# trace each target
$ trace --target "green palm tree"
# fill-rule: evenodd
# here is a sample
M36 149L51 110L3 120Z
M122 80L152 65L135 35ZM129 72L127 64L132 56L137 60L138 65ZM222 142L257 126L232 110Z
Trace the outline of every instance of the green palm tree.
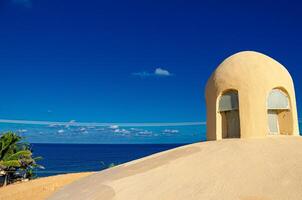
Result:
M8 184L10 180L10 177L14 175L17 171L22 171L24 175L23 178L27 178L27 175L32 175L32 169L37 168L37 167L41 168L43 167L35 163L41 157L33 158L32 156L32 152L28 144L20 142L23 138L12 132L8 132L3 134L0 138L0 173L4 175L4 186Z

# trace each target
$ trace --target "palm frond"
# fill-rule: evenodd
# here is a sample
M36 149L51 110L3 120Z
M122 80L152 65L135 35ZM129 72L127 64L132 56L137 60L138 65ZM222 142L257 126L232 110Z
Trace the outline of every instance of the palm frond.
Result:
M15 160L25 158L31 157L32 153L28 150L23 150L25 151L19 151L13 154L8 156L5 160Z
M0 161L0 166L9 167L7 168L14 167L20 167L21 165L19 161L17 160L10 160L6 161Z

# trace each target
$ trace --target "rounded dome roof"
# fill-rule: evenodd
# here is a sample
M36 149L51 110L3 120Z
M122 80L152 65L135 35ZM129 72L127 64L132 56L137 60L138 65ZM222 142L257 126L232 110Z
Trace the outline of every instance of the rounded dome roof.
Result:
M238 89L238 87L255 87L263 84L266 85L272 85L272 87L279 87L279 86L292 84L292 79L289 73L285 67L275 60L261 53L256 52L252 51L244 51L235 54L229 57L222 62L214 72L207 83L207 87L213 84L217 87L227 87L235 89Z

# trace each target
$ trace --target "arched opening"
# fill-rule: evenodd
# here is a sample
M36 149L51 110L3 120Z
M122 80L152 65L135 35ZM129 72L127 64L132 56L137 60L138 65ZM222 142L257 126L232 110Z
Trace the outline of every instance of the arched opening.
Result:
M280 135L278 134L288 135L292 134L292 118L289 98L286 92L285 92L280 89L274 89L270 91L267 101L268 119L269 136L270 135Z
M240 138L240 126L239 109L238 92L233 90L225 93L220 97L219 102L219 111L221 115L222 134L222 138Z

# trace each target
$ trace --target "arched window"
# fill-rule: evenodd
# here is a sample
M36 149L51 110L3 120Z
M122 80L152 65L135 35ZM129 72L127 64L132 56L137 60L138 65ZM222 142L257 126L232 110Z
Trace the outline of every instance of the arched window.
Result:
M267 102L267 108L270 110L287 109L289 109L289 101L288 97L284 92L279 89L273 89L269 94Z
M292 123L292 119L291 115L289 99L288 95L286 93L279 89L275 89L271 90L268 96L267 103L268 122L269 134L272 135L286 134L285 135L291 134L291 128L290 124Z
M237 110L239 109L238 100L238 95L236 91L231 91L222 95L219 102L219 111L222 112L226 111Z
M220 112L222 120L221 119L222 133L222 138L240 138L240 126L239 111L238 92L233 90L225 93L220 97L219 102L219 106L218 111Z

